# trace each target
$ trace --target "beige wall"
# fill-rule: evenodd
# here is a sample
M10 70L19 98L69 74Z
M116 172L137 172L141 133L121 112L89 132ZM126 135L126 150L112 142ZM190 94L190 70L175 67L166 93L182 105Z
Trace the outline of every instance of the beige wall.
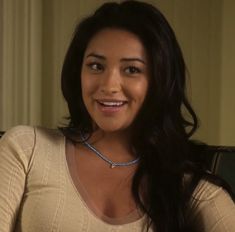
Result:
M199 117L200 128L194 137L205 141L212 144L219 144L219 138L220 129L219 120L220 108L218 104L220 101L220 74L221 52L221 30L222 2L219 0L208 1L200 0L169 0L165 1L150 1L160 7L167 17L175 30L178 39L181 45L189 72L189 89L188 94L195 110Z
M1 30L2 30L0 42L1 49L0 64L1 62L0 85L0 130L5 130L10 127L17 124L37 124L41 123L41 57L42 50L41 45L41 1L15 0L0 0L1 10Z
M223 0L223 9L222 32L222 51L221 74L221 88L220 107L221 105L220 112L220 140L221 144L231 144L235 145L235 44L234 46L235 40L235 0Z
M1 62L5 68L0 75L8 85L0 95L0 104L3 100L4 106L0 106L0 128L4 129L17 124L39 124L52 127L63 121L62 117L67 115L65 104L61 96L60 87L60 73L64 55L74 28L78 20L105 1L91 0L82 1L76 0L21 0L21 3L25 4L24 8L9 6L9 2L13 4L16 0L0 0L5 4L6 12L17 12L22 13L25 8L28 16L34 19L30 24L21 20L20 25L24 30L17 33L25 35L31 46L22 53L23 57L30 53L32 58L21 61L19 54L16 60L12 56L8 57L7 62ZM153 3L161 9L175 29L177 37L182 47L190 74L189 95L195 109L200 117L201 127L195 137L203 140L211 144L220 144L235 145L233 134L235 130L235 124L232 120L235 116L235 110L233 102L235 98L233 91L234 82L235 52L232 43L235 39L235 1L231 0L153 0L148 2ZM11 40L10 48L4 50L3 56L17 54L19 48L15 47L24 44L24 37L23 36L18 44ZM13 63L13 69L18 67L17 62L31 70L27 75L26 83L22 86L25 81L25 72L14 74L8 70L12 70L9 66ZM17 18L4 13L3 18L12 18L12 27ZM12 37L14 30L10 33L5 29L5 40ZM27 93L24 98L20 95L22 90ZM9 79L18 81L13 81L9 84ZM1 90L3 85L0 78ZM15 116L12 118L12 111ZM7 41L3 41L4 46ZM40 28L33 31L36 27ZM10 94L14 95L13 99Z

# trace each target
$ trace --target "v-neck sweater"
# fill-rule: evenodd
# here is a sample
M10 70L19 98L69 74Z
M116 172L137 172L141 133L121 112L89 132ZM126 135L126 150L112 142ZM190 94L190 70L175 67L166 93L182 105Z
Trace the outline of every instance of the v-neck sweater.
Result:
M65 144L65 138L60 131L36 127L24 126L18 126L9 130L0 140L0 232L94 232L109 232L113 231L122 232L141 232L146 231L146 217L144 216L134 221L118 224L109 223L97 217L87 205L72 180L66 159ZM190 220L194 221L196 227L200 228L201 232L231 232L235 231L235 206L228 194L221 188L206 181L201 181L195 191L191 200ZM120 220L125 222L125 218Z

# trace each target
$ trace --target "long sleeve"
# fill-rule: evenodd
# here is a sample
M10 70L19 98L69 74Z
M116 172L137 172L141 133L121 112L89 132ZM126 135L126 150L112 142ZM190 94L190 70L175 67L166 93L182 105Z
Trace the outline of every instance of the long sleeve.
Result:
M35 137L33 128L24 126L18 126L9 130L0 140L0 227L1 232L10 232L14 231L14 226L17 219L17 214L19 210L24 191L26 181L27 173L30 167L30 161L32 157L33 150Z
M196 228L201 232L235 232L235 205L233 201L227 192L222 188L214 185L206 181L201 181L196 189L192 198L191 205L191 219Z

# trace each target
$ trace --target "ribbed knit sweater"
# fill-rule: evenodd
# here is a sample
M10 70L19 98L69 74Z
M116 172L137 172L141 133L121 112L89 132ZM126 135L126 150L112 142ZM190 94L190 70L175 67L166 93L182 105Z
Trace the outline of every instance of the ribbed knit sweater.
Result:
M23 126L18 126L8 131L0 140L0 232L109 232L139 232L144 231L145 216L135 221L118 224L113 224L102 220L89 208L73 182L66 159L65 150L65 137L57 130L53 130ZM200 230L202 232L235 232L235 206L231 199L224 190L205 181L201 181L199 185L196 189L191 201L191 219Z

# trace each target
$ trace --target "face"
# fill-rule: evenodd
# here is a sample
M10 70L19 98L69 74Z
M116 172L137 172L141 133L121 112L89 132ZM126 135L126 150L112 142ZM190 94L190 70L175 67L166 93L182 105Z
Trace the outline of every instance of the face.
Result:
M131 128L131 125L141 108L147 94L149 81L149 71L146 51L138 37L128 31L116 29L104 29L96 34L91 40L85 52L82 67L81 80L83 101L88 111L96 126L102 130L108 132L112 132L125 130Z

